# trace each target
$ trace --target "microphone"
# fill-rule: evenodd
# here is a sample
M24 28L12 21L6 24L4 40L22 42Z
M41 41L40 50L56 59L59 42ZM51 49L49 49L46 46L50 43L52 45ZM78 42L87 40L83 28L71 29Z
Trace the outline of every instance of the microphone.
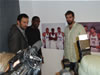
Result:
M34 44L33 44L31 48L25 52L25 57L27 53L29 55L27 56L31 56L29 57L36 55L34 56L38 55L38 51L39 51L42 45L42 43L40 39L39 41L38 41ZM31 58L30 57L30 59L31 59Z
M39 41L37 41L34 45L33 43L32 48L35 48L37 52L38 50L39 52L40 47L41 49L42 43L40 39Z

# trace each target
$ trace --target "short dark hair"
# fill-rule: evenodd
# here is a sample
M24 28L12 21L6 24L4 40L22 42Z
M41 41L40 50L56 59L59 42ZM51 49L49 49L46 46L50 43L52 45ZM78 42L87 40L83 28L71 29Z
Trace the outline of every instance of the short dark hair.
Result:
M57 29L61 29L59 26Z
M50 29L48 27L45 29Z
M70 14L72 14L73 18L75 16L73 11L70 10L66 12L65 15L66 16Z
M97 30L96 29L94 26L91 26L91 29Z
M52 32L54 29L55 28L51 28Z
M39 20L41 19L37 16L33 16L35 17L32 17L32 21L36 20L34 19L39 19Z
M22 21L20 20L24 17L25 18L29 18L27 14L19 14L17 18L18 21Z

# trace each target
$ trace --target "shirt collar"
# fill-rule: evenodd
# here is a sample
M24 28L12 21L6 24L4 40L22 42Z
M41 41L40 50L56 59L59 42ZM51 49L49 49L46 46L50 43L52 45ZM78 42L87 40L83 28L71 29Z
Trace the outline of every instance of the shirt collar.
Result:
M17 25L18 29L23 33L25 33L25 29L24 31L19 25Z

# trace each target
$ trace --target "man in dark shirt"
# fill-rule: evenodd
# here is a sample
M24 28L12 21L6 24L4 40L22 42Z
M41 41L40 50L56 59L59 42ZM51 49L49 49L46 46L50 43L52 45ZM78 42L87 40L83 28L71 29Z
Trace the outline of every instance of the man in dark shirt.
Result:
M32 19L32 25L27 28L25 32L26 32L26 35L28 40L28 44L31 46L35 44L38 40L41 40L40 33L39 29L38 29L40 22L40 18L38 16L34 16ZM38 56L42 58L42 55L41 48L38 52ZM38 75L41 75L41 71L40 71Z
M41 40L40 33L39 29L38 29L40 22L40 18L38 16L34 16L32 19L32 25L27 28L26 31L26 35L28 40L28 44L31 46L35 44L37 41ZM40 49L38 52L39 56L42 56L42 53Z
M40 33L39 29L38 29L40 22L40 18L38 16L34 16L32 19L32 25L27 28L26 31L26 35L28 40L28 44L31 46L35 44L38 40L41 40ZM41 48L38 52L38 54L41 58L42 56Z

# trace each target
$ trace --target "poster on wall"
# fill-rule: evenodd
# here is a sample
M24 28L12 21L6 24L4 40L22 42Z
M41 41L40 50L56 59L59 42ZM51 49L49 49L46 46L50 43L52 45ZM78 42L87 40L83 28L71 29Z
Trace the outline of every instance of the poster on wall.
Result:
M42 38L43 44L43 48L52 49L54 49L63 50L64 40L64 33L65 23L43 23L42 26Z
M100 53L100 22L78 22L83 25L85 29L87 34L90 41L90 45L91 53Z

